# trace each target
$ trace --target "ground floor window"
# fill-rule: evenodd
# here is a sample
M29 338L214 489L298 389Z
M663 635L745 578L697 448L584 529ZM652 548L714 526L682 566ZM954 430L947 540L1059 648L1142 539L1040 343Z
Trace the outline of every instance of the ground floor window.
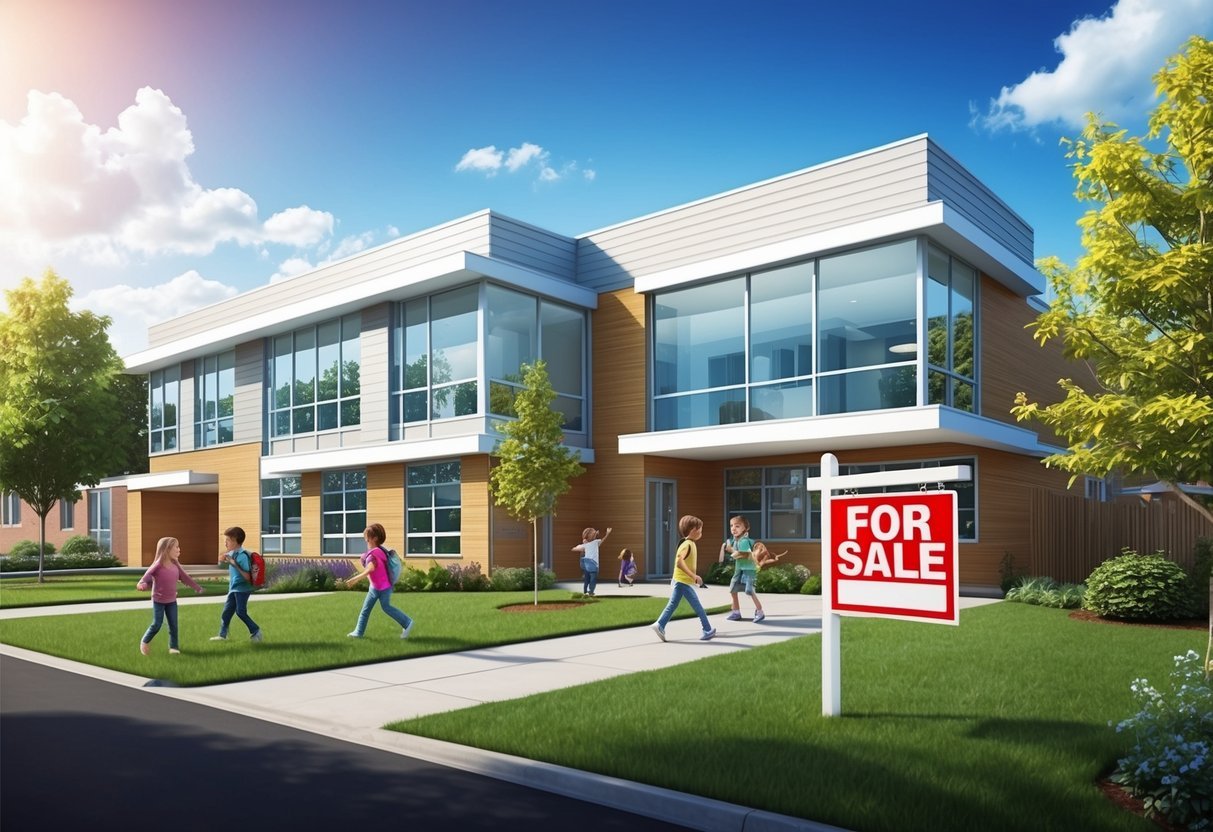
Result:
M461 553L461 465L458 460L408 466L406 478L407 554L459 557Z
M298 554L302 552L301 543L301 478L296 476L262 480L261 517L261 545L264 553L281 554Z
M16 492L9 491L0 495L0 525L9 526L16 526L21 524L20 514L21 502L19 497Z
M60 530L70 530L74 528L74 513L75 503L65 500L60 500Z
M820 476L820 465L731 468L725 471L725 529L729 518L740 515L750 522L752 538L768 540L821 540L821 509L819 492L807 492L804 483L808 478ZM917 461L840 465L839 474L915 469L927 467L969 465L974 476L970 482L943 482L943 488L957 491L959 540L977 540L976 511L976 459L967 457ZM863 489L859 493L884 493L911 490L914 486L888 486Z
M366 470L330 471L322 473L322 552L327 555L332 554L340 555L359 554L367 550L363 534L367 524L366 503Z
M112 549L111 494L109 490L89 491L88 498L88 516L89 534L98 544L102 552L109 553Z

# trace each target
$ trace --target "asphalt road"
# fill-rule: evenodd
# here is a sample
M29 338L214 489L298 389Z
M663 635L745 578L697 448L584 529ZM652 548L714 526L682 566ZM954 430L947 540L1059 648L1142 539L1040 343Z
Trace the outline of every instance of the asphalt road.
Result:
M631 832L683 829L636 815L337 740L0 655L0 827L6 832L73 830L139 832L315 830L342 832L351 825L414 830L479 830L541 832L545 830L627 830Z

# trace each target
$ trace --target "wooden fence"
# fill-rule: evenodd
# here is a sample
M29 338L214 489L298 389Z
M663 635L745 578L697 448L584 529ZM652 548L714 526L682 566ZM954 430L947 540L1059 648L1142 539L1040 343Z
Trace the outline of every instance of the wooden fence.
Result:
M1147 504L1138 498L1123 498L1114 502L1097 502L1078 496L1039 488L1032 490L1029 528L1031 545L1029 575L1048 576L1063 582L1083 582L1094 568L1126 547L1145 555L1163 549L1169 558L1188 570L1192 566L1196 541L1202 537L1213 537L1213 525L1178 500L1155 498Z

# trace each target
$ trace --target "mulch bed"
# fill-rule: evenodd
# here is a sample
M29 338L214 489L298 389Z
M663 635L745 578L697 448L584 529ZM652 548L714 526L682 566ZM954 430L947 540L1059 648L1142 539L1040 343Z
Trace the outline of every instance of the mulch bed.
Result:
M1143 627L1204 630L1208 627L1208 619L1192 619L1162 622L1147 622L1125 621L1104 618L1091 611L1078 609L1070 612L1069 617L1077 620L1090 621L1114 625Z
M585 605L589 602L571 601L566 602L547 602L536 604L531 603L527 604L517 604L504 606L499 608L502 612L537 612L566 610Z

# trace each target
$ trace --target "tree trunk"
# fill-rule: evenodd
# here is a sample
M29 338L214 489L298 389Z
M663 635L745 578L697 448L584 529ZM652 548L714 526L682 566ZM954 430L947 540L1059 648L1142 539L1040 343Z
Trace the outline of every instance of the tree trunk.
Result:
M538 573L538 518L532 518L533 534L533 568L534 590L534 604L537 608L538 602L538 586L539 582Z
M44 583L44 578L45 538L45 533L46 513L39 513L40 524L38 554L38 583Z

